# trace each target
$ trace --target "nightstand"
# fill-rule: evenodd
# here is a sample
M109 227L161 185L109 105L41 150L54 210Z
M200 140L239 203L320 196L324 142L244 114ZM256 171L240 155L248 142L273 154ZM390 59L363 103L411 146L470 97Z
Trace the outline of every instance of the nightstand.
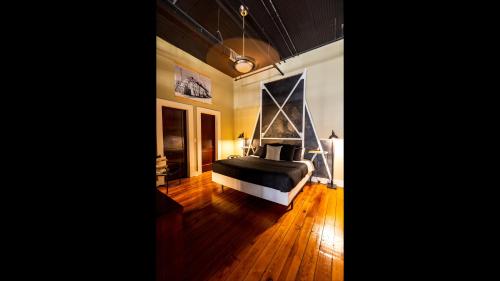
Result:
M333 160L332 162L331 173L331 177L329 185L328 183L327 186L329 188L336 189L337 187L333 182ZM326 155L328 154L328 151L315 150L309 150L308 153L319 155L323 154ZM326 165L328 164L326 163L325 163ZM317 155L316 157L318 157Z
M157 187L167 186L167 195L168 193L168 182L167 178L169 169L167 167L166 170L165 170L161 172L156 171L156 178L158 182L159 177L164 177L164 183L162 184L157 185Z
M180 166L179 164L174 162L170 162L170 163L163 165L164 164L157 165L156 176L157 182L159 177L164 177L164 183L162 184L157 185L157 187L161 187L166 186L167 188L167 195L168 193L169 181L169 177L173 177L172 176L177 174L180 170ZM178 181L179 186L181 182L181 178L179 176Z

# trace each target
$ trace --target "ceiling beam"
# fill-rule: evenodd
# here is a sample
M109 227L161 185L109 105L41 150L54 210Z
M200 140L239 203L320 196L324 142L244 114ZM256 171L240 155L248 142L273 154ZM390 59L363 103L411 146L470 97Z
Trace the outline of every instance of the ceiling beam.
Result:
M226 6L229 5L226 0L216 0L216 2L219 6L229 17L236 25L240 26L240 24L239 19L235 18L236 11L233 12ZM258 50L260 52L264 54L266 54L270 61L275 62L275 60L269 56L269 54L263 50L260 46L253 41L251 40L253 44ZM253 33L255 38L260 39L261 39L261 37L254 28L250 25L246 25L246 29L248 29ZM281 55L278 50L278 53L281 60ZM251 13L248 14L251 15Z
M263 29L259 24L251 12L248 15L252 21L252 24L246 24L246 29L252 33L255 38L263 39L264 37L268 41L267 43L276 49L276 44ZM235 14L240 14L236 11L231 11L230 7L231 7L227 0L216 0L216 2L220 8L224 9L223 10L236 25L242 29L242 24L239 18L235 18ZM253 26L254 23L258 29L257 31ZM262 50L260 47L256 45L256 46L261 52ZM278 53L281 59L281 54L280 54L278 50Z
M294 54L287 43L285 38L276 22L271 14L269 10L263 1L264 0L260 0L260 2L265 9L267 13L271 19L282 38L291 55L293 56Z
M221 41L205 28L190 16L176 5L169 1L164 1L162 2L166 2L175 11L179 13L192 24L195 25L198 30L197 31L205 35L214 43L218 43L221 44Z
M323 47L327 45L344 39L343 35L342 37L335 38L332 40L322 43L318 45L305 50L299 52L295 55L289 56L282 60L282 62L286 62L286 60L288 60L296 56L298 56L313 50Z
M160 2L167 3L170 8L166 7L165 10L171 15L183 22L180 18L180 16L192 24L185 24L190 30L197 34L200 34L205 40L211 44L219 44L223 49L222 54L229 58L231 51L231 49L224 45L223 45L221 41L205 28L185 12L177 6L172 3L168 0L160 0Z
M272 1L273 0L269 0L269 2L275 13L289 40L295 52L295 54L297 54L297 50L294 43L289 34L288 31L285 26L279 14Z

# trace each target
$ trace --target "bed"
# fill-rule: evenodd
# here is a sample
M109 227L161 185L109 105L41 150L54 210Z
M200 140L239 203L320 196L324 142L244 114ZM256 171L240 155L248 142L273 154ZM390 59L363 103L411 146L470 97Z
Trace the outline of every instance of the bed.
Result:
M280 161L270 160L254 156L247 156L231 159L219 160L213 163L212 177L212 181L227 187L255 196L283 205L288 206L292 203L294 198L302 189L311 176L314 169L312 162L308 160L296 161Z

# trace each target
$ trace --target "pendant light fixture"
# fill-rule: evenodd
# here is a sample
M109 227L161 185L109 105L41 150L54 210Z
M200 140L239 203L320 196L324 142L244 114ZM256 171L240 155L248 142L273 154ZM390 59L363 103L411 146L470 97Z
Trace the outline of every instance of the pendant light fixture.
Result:
M238 72L243 73L247 73L251 71L255 68L255 61L252 57L245 56L245 16L248 15L248 7L244 6L245 5L240 5L239 11L241 16L242 16L243 22L243 33L242 40L243 44L242 55L237 56L234 62L234 67Z

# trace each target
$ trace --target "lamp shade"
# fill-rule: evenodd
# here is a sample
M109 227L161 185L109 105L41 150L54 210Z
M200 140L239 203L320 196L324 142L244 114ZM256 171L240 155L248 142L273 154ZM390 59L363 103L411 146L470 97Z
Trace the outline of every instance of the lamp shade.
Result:
M333 178L337 181L340 186L343 186L344 174L344 141L343 139L335 138L333 140L334 151L333 168Z

